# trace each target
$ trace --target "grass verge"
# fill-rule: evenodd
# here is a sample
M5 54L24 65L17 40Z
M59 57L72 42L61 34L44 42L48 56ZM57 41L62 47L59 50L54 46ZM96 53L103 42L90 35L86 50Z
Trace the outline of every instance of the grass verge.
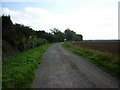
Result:
M71 44L67 42L68 43L64 43L63 46L67 49L74 53L75 54L84 58L91 62L100 68L104 71L108 73L114 77L120 80L120 67L118 65L120 64L119 59L120 61L120 57L112 55L113 54L97 51L98 50L88 49L82 48Z
M40 59L41 59L43 54L51 44L45 44L47 45L43 45L39 47L35 48L20 54L20 55L17 56L8 60L5 62L4 62L3 66L2 70L3 69L2 82L2 86L3 90L5 88L30 88L31 86L31 84L33 80L35 77L34 70L38 67L36 66L40 63Z

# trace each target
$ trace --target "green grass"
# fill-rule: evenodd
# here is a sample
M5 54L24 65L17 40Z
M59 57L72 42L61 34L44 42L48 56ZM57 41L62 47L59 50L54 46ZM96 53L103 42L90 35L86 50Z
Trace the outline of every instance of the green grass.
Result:
M100 68L104 71L110 74L114 77L120 80L120 75L119 77L120 73L120 69L118 65L120 64L119 59L120 61L120 57L112 55L113 54L98 51L96 50L91 49L87 49L76 46L69 43L64 43L63 45L64 47L77 55L82 57L91 62Z
M19 55L6 61L7 62L4 62L3 66L2 70L3 68L2 83L2 88L30 88L33 80L35 77L34 71L37 67L37 65L42 61L40 61L42 57L43 54L50 45L53 45L51 44L45 44L47 45L43 45L37 48L32 49L23 53L22 53Z

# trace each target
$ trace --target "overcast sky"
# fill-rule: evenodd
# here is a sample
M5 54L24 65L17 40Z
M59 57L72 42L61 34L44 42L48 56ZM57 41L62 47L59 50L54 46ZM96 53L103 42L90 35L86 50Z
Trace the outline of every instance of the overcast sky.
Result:
M84 38L84 40L91 39L118 39L118 1L120 0L29 0L19 0L2 0L2 7L0 11L0 15L4 14L6 15L10 15L13 22L13 23L17 23L22 24L29 26L35 30L45 30L46 32L50 32L49 28L50 29L55 28L61 29L59 30L63 31L67 28L69 28L74 31L78 34L82 34Z

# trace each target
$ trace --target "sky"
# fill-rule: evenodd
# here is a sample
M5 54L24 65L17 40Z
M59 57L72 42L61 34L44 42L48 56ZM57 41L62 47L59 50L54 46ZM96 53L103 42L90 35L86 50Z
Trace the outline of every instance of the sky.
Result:
M5 15L10 15L13 22L14 23L25 24L23 25L30 26L32 29L37 30L45 30L46 32L50 32L50 29L57 28L63 32L65 29L69 28L74 31L78 34L82 34L84 40L88 40L105 39L118 39L118 1L120 0L1 0L1 1L0 5L3 7L0 7L0 16L4 14Z

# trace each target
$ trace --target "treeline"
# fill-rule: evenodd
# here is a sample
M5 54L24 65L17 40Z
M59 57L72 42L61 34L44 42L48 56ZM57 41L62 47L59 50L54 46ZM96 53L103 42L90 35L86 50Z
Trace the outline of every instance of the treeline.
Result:
M50 43L57 42L70 41L82 41L83 39L83 37L80 33L80 35L75 33L75 32L69 29L69 28L64 31L63 33L58 29L56 28L50 29L51 31L51 33L48 33L43 30L41 31L35 31L37 36L37 38L43 38L50 42Z
M63 32L62 33L59 29L55 28L51 29L51 33L46 32L43 30L36 31L29 27L30 26L25 26L21 24L13 24L12 19L11 21L10 16L4 16L4 15L0 17L1 19L2 17L2 46L3 56L6 53L8 53L15 50L16 51L21 51L19 52L23 51L28 50L32 48L37 47L46 43L61 42L66 41L64 40L69 41L79 41L83 40L83 36L81 35L76 34L75 32L69 29L67 29Z

